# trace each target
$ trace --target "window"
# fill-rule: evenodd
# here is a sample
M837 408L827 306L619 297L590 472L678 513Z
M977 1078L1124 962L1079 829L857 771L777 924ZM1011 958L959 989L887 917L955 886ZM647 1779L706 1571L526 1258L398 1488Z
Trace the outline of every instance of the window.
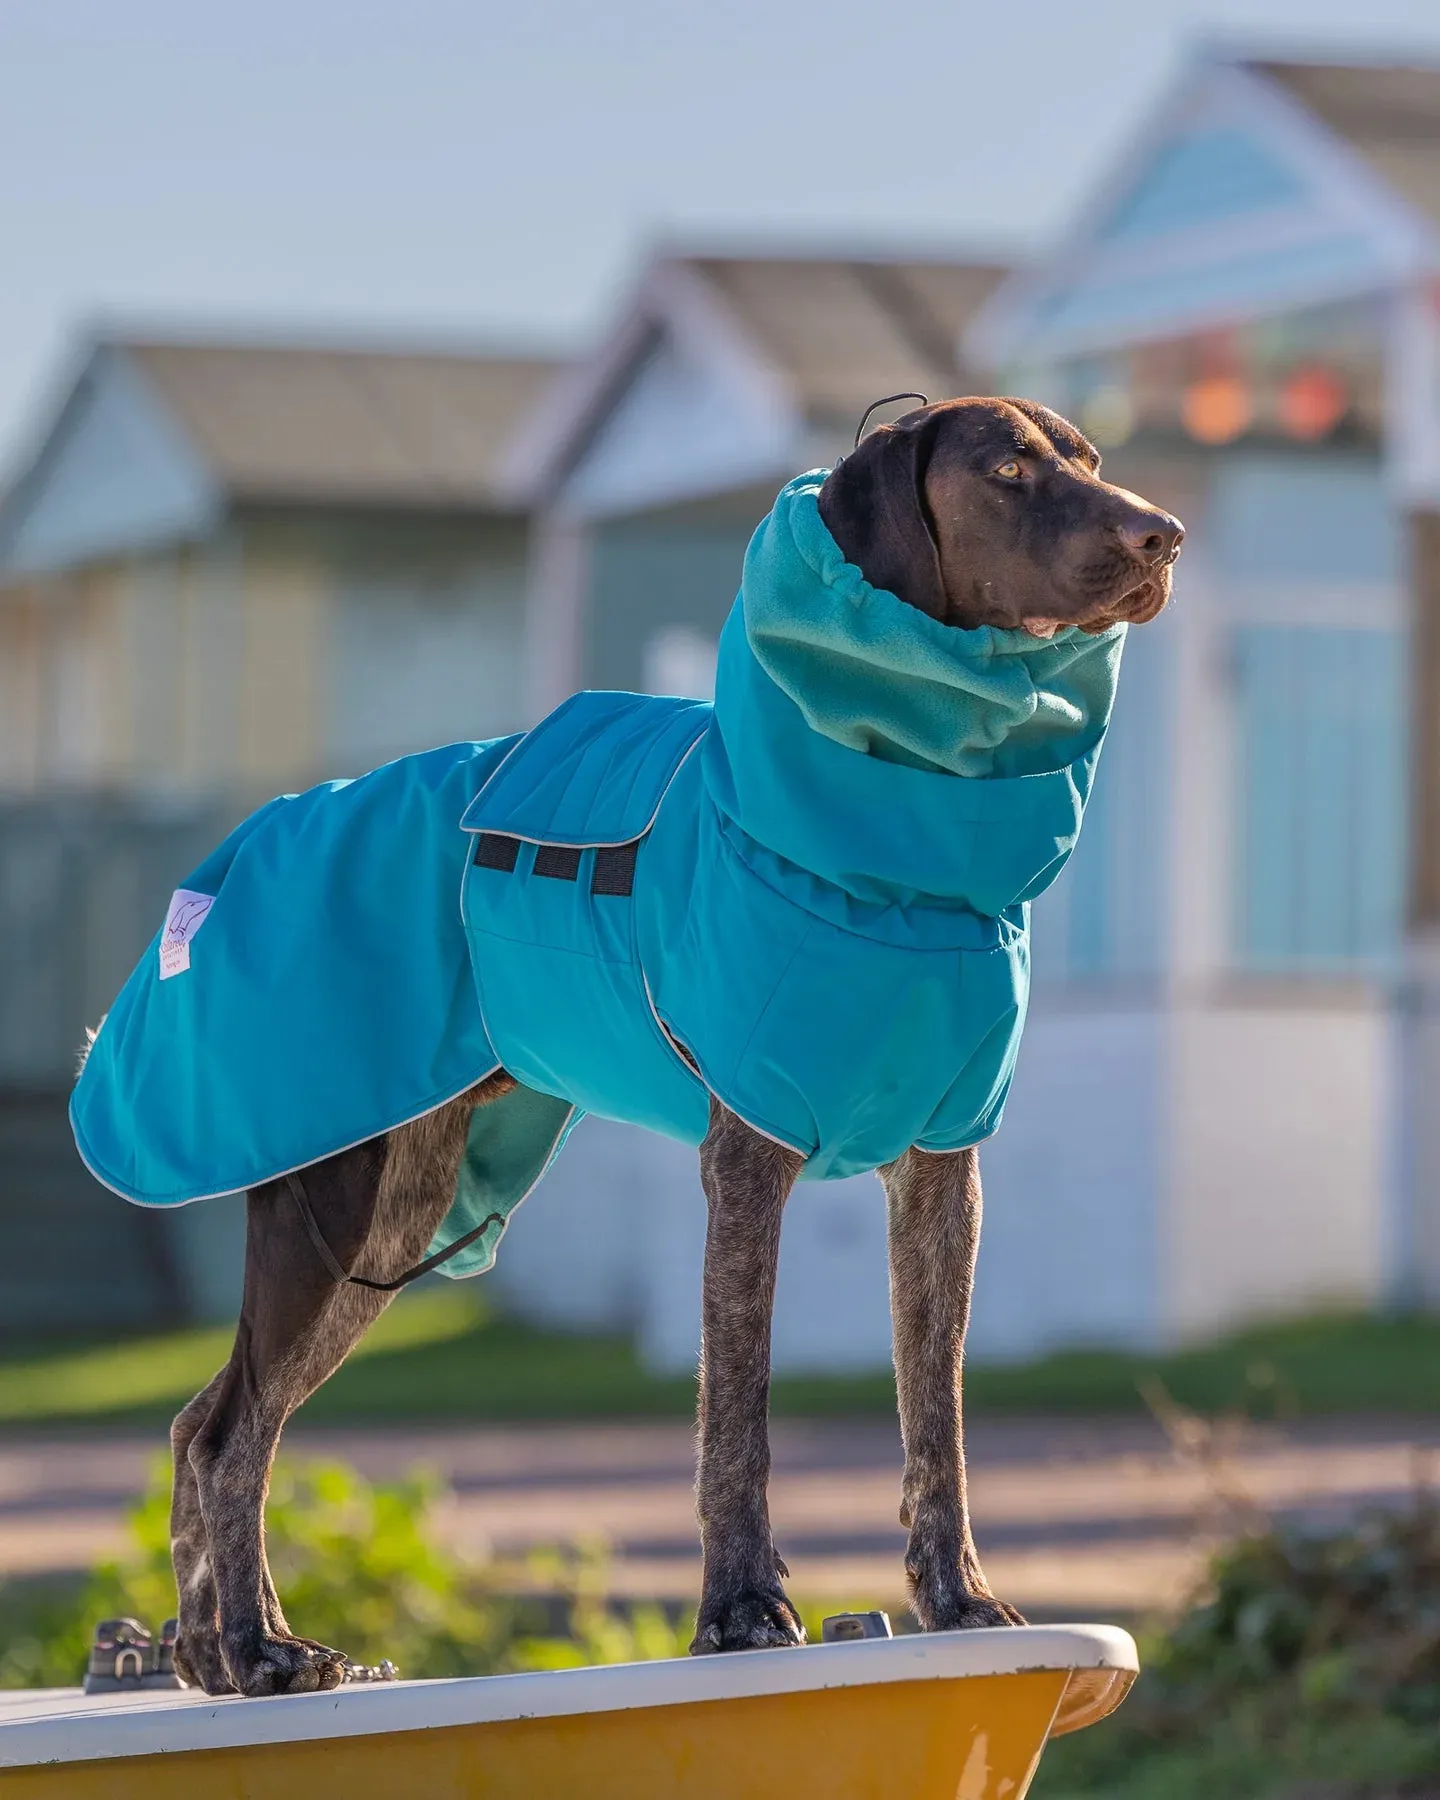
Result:
M1129 633L1113 714L1075 852L1052 891L1040 897L1034 909L1034 950L1037 982L1100 978L1134 981L1156 976L1162 963L1165 931L1165 818L1171 772L1169 739L1171 647L1168 619Z
M1403 637L1393 630L1249 627L1236 631L1237 712L1237 802L1234 881L1236 961L1252 972L1361 973L1385 968L1398 952L1401 931L1405 790Z

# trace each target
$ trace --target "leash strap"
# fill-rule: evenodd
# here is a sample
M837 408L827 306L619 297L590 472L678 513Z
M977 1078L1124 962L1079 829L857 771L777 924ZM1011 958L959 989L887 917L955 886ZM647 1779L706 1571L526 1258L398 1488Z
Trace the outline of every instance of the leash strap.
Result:
M484 1234L492 1224L505 1224L505 1214L491 1213L477 1226L392 1281L378 1281L349 1274L334 1255L317 1222L302 1183L296 1174L290 1173L285 1178L308 1236L326 1270L337 1284L349 1283L380 1292L394 1292L443 1264Z

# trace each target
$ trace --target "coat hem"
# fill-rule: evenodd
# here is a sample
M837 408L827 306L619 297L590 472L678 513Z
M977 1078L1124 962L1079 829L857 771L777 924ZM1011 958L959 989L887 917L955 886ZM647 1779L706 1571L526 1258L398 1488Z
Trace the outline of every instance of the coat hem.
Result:
M953 1144L929 1145L917 1141L910 1147L924 1154L939 1156L953 1154L987 1141L999 1132L1001 1121L997 1121L986 1129Z
M131 1203L144 1207L159 1208L181 1206L241 1193L297 1173L378 1137L433 1114L503 1069L503 1064L496 1062L491 1068L468 1080L460 1087L414 1112L352 1140L238 1186L225 1186L208 1192L164 1197L139 1195L105 1174L89 1152L72 1112L70 1122L78 1154L87 1171L105 1188Z
M684 1041L663 1020L655 1003L643 966L637 963L640 969L646 1002L661 1043L679 1067L707 1093L759 1135L808 1159L815 1153L757 1124L721 1095L700 1067L697 1056L695 1066L691 1067L679 1053L676 1046Z

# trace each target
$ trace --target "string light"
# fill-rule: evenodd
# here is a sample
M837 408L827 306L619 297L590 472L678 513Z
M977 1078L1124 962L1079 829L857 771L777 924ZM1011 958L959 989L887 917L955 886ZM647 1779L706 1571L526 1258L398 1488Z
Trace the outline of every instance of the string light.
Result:
M1282 385L1278 400L1278 414L1283 429L1291 436L1302 441L1315 441L1329 434L1348 411L1349 397L1345 386L1335 374L1320 365L1312 364L1297 368Z
M1181 414L1185 428L1194 439L1208 445L1220 445L1234 440L1247 430L1254 418L1254 403L1250 390L1240 378L1229 375L1215 375L1199 379L1188 386L1182 395Z

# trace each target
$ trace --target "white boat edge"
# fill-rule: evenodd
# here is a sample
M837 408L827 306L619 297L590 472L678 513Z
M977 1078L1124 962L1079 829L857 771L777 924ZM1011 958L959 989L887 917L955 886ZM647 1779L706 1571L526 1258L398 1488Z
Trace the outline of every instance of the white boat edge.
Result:
M182 1753L729 1700L861 1685L1079 1669L1138 1670L1134 1639L1119 1627L1083 1624L982 1629L776 1650L519 1674L350 1686L326 1693L261 1699L213 1698L188 1690L87 1697L77 1689L0 1691L0 1769L111 1758Z

